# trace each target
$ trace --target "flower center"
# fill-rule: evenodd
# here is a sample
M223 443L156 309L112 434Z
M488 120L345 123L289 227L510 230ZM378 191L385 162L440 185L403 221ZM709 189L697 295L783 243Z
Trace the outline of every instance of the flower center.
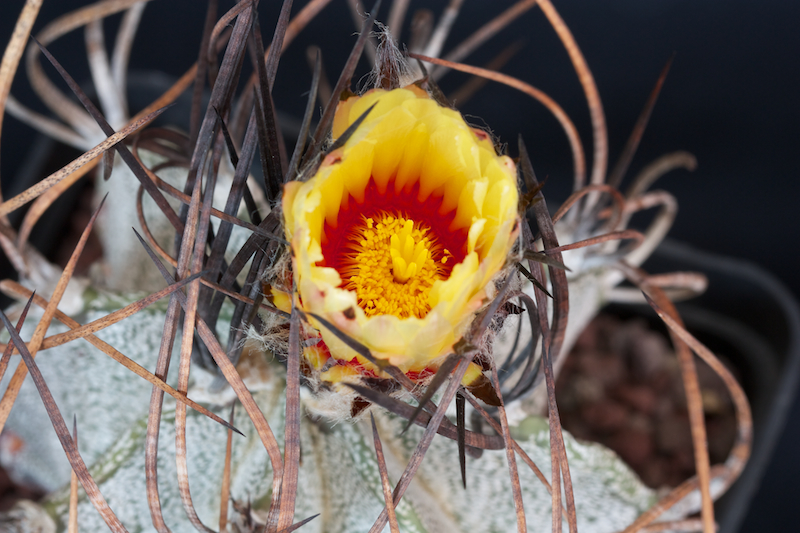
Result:
M429 227L410 219L384 212L375 218L363 217L360 223L351 229L350 240L350 253L343 258L340 271L346 289L356 291L359 305L368 316L390 314L403 318L414 317L423 318L430 309L428 296L434 282L445 277L443 266L448 260L450 253L438 244Z
M424 202L418 199L418 182L410 190L396 191L393 185L381 192L371 179L360 202L346 195L334 220L325 220L321 246L324 258L320 265L336 269L342 281L341 287L356 293L358 304L368 316L391 314L400 318L425 317L430 310L429 297L433 284L438 280L447 280L454 266L463 261L467 246L467 229L451 229L456 210L441 213L442 197L431 194Z

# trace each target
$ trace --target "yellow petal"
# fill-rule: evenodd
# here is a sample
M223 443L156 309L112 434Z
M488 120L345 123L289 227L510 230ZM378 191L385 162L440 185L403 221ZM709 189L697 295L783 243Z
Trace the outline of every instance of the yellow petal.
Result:
M339 137L360 115L374 105L367 117L339 150L327 155L316 174L304 183L288 183L284 190L283 207L285 230L293 249L293 270L302 309L324 317L341 331L367 347L375 358L387 360L407 372L435 368L467 329L494 286L490 282L503 266L516 236L518 196L516 170L511 159L496 154L488 134L470 127L457 111L441 107L416 86L388 91L377 89L339 103L333 126L333 138ZM360 307L357 292L344 287L343 275L325 263L325 242L333 233L350 230L341 227L339 216L345 207L350 214L364 208L370 183L376 184L370 195L409 194L418 185L416 196L400 203L410 204L429 201L438 206L429 216L453 216L450 226L435 231L464 235L463 247L456 257L423 241L417 225L409 219L386 233L387 265L395 272L387 277L387 283L399 284L392 291L412 291L424 266L437 257L448 277L432 282L423 303L428 311L406 319L394 314L368 313ZM331 355L339 361L356 361L366 369L376 370L370 363L314 320ZM324 380L334 382L358 376L357 367L336 365L319 376ZM308 358L313 369L321 359L312 354ZM467 372L474 379L480 369L473 365ZM455 265L450 261L465 252L465 257ZM406 215L394 214L395 225Z

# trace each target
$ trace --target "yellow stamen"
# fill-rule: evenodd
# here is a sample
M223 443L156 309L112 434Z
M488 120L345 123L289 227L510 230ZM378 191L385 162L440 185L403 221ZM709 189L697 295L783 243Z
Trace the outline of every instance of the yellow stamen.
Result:
M399 233L393 233L390 238L390 252L392 263L394 280L399 283L406 283L409 279L415 275L421 265L423 265L430 255L424 239L416 241L412 235L413 227L413 221L409 219L405 221L403 226Z
M417 224L410 219L385 214L376 221L370 218L364 218L361 225L353 229L352 240L357 253L349 255L341 273L347 289L356 291L359 305L368 316L391 314L401 318L424 317L430 309L428 298L433 283L443 277L433 255L439 248L428 228Z

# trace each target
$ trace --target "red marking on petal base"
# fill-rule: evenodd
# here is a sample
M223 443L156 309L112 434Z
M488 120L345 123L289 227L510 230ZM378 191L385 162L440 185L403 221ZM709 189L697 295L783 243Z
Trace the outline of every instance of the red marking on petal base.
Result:
M371 377L376 378L380 377L374 370L366 368L357 358L354 358L348 362L337 360L337 364L344 366L348 366L357 370L359 374L365 377ZM413 382L418 382L434 375L438 369L426 367L420 371L409 371L405 373Z
M420 371L412 371L406 372L407 377L413 381L418 382L434 375L437 369L427 367Z
M362 217L372 218L377 220L387 213L411 219L418 223L422 223L431 228L431 232L440 245L440 250L448 250L451 255L444 266L444 275L448 276L454 265L463 261L466 254L468 228L455 231L448 230L456 214L456 209L444 215L440 213L442 195L435 192L422 202L419 201L419 181L414 185L411 191L396 193L391 183L382 195L371 178L365 190L364 202L358 203L348 195L342 202L335 227L325 223L321 247L324 259L318 266L332 267L341 272L348 255L352 255L353 247L350 240L355 227L361 223ZM441 263L441 257L434 257L437 263Z
M353 357L353 359L349 361L342 360L334 358L334 366L340 366L349 367L357 371L362 377L373 378L380 378L379 374L373 369L366 368L358 359L357 357ZM426 367L419 371L409 371L405 373L412 381L419 382L433 376L436 372L437 368ZM324 366L332 356L325 342L320 339L314 346L318 351L317 356L321 358L321 362ZM310 376L316 371L307 362L302 368L305 375Z
M379 375L375 371L371 369L367 369L363 364L359 362L357 358L353 358L350 362L345 362L337 359L337 364L350 367L358 371L361 376L366 377L379 378Z

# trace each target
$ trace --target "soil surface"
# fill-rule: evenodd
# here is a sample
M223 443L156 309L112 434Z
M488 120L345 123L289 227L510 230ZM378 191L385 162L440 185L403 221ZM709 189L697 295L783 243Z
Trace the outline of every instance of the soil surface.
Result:
M653 330L645 319L622 319L605 314L596 317L581 335L569 356L556 383L556 394L563 425L575 438L601 443L615 451L641 478L651 488L674 487L695 474L695 466L685 394L676 357L668 339L663 333ZM723 382L705 363L695 357L705 416L711 465L724 462L734 442L736 427L734 409Z

